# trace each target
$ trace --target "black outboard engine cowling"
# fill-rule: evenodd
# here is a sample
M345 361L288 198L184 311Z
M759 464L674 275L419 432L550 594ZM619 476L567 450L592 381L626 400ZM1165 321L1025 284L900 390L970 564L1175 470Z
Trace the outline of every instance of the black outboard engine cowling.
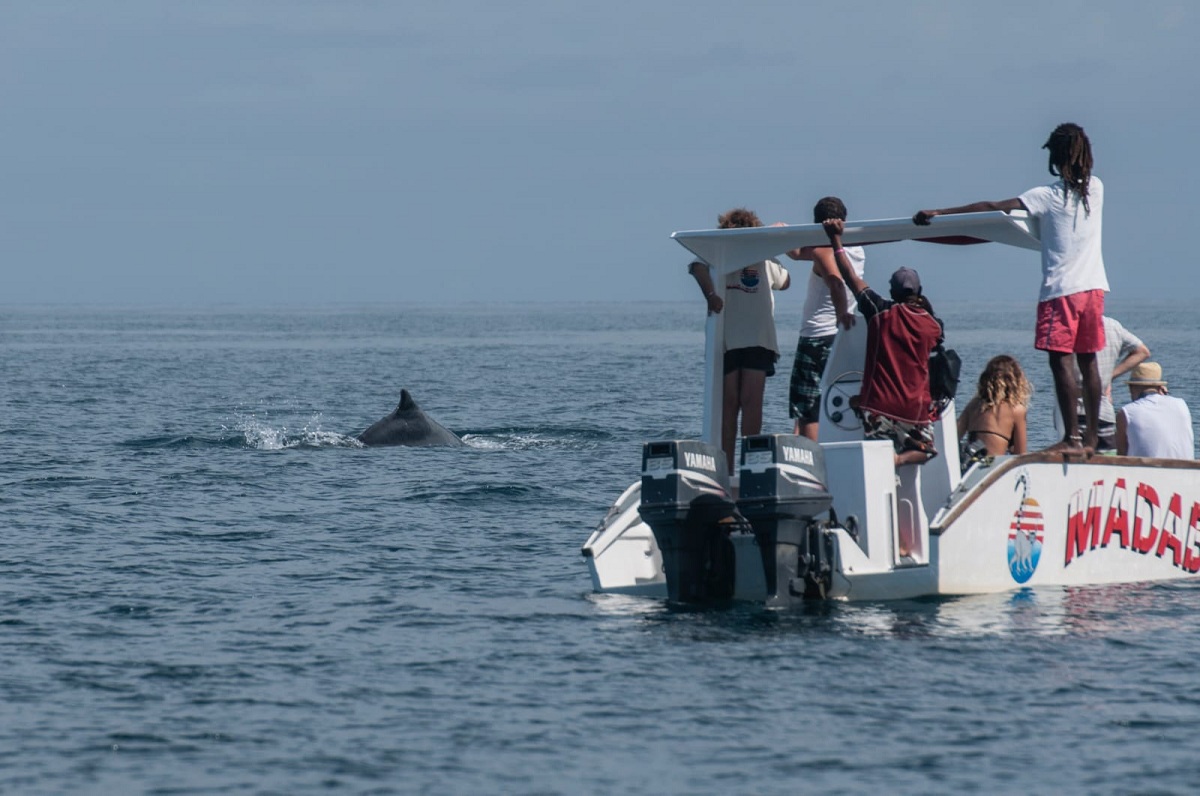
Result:
M652 530L663 559L669 599L681 602L701 602L730 599L733 595L735 563L729 532L736 517L736 507L732 498L724 453L718 448L696 440L648 442L644 445L639 514Z
M823 451L817 443L802 436L778 434L743 438L741 466L739 474L740 490L737 506L740 513L752 524L763 561L769 606L787 605L797 598L824 598L830 582L833 562L832 544L820 523L814 519L829 510L833 500L827 486Z

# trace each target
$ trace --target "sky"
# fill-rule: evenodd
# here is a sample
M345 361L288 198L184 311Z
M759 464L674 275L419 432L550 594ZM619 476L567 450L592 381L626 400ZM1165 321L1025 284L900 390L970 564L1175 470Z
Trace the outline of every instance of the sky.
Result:
M710 228L726 208L750 206L767 222L808 223L818 197L840 195L855 219L908 217L918 209L1013 197L1051 178L1041 145L1056 124L1072 120L1087 129L1106 190L1104 252L1113 294L1123 299L1200 298L1195 249L1184 231L1196 223L1200 115L1200 6L1189 2L1062 1L857 3L580 0L565 2L302 0L0 0L0 304L91 303L155 305L699 300L674 230ZM906 243L869 251L867 279L879 284L900 264L918 268L931 299L1037 300L1038 254L994 245L961 248Z

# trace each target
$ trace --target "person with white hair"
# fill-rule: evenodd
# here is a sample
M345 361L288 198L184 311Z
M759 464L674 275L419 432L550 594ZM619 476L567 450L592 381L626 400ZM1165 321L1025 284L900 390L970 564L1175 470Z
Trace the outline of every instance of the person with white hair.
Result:
M1195 458L1194 432L1189 408L1182 399L1169 395L1161 366L1154 362L1143 362L1132 369L1128 385L1132 399L1116 416L1116 444L1118 455L1128 456L1190 460Z

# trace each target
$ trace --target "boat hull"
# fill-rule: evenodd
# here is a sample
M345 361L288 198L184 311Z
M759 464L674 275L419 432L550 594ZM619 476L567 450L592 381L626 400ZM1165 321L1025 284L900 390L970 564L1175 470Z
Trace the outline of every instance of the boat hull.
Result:
M1042 453L1006 459L965 482L931 523L931 545L936 551L938 594L971 594L1042 585L1068 586L1168 580L1193 577L1200 573L1200 464L1195 462L1106 456L1065 460L1061 455Z
M898 554L901 533L894 518L903 517L903 486L890 490L895 474L880 478L883 488L854 490L853 500L864 501L861 509L838 497L834 476L836 514L860 518L853 534L841 525L826 529L833 542L833 572L825 598L842 601L875 601L929 596L996 593L1031 587L1081 586L1200 578L1200 462L1116 457L1066 458L1059 454L1039 453L1003 458L973 468L921 531L927 533L927 549L915 558ZM637 515L638 485L630 487L584 547L595 591L665 598L668 590L653 532ZM734 599L756 601L767 600L761 553L752 534L733 536L737 577ZM843 459L852 460L857 476L865 464L868 484L874 443L836 444Z

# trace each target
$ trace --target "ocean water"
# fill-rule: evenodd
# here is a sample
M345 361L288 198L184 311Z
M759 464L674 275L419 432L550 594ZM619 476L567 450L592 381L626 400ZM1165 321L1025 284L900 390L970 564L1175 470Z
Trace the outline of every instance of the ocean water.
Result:
M20 794L591 793L1193 793L1200 779L1198 583L1023 591L985 597L812 607L784 613L752 607L686 611L651 600L592 594L580 546L616 496L637 477L643 441L699 435L703 313L692 303L171 309L0 306L0 792ZM1007 351L1021 358L1035 383L1031 444L1048 444L1052 395L1044 357L1031 350L1032 306L980 304L938 308L964 361L964 393L990 355ZM1185 304L1113 305L1111 312L1147 342L1179 395L1200 411L1199 316ZM352 436L396 406L401 388L470 444L464 449L361 448ZM786 380L798 319L788 303L777 316L786 359L768 391L766 429L786 431Z

